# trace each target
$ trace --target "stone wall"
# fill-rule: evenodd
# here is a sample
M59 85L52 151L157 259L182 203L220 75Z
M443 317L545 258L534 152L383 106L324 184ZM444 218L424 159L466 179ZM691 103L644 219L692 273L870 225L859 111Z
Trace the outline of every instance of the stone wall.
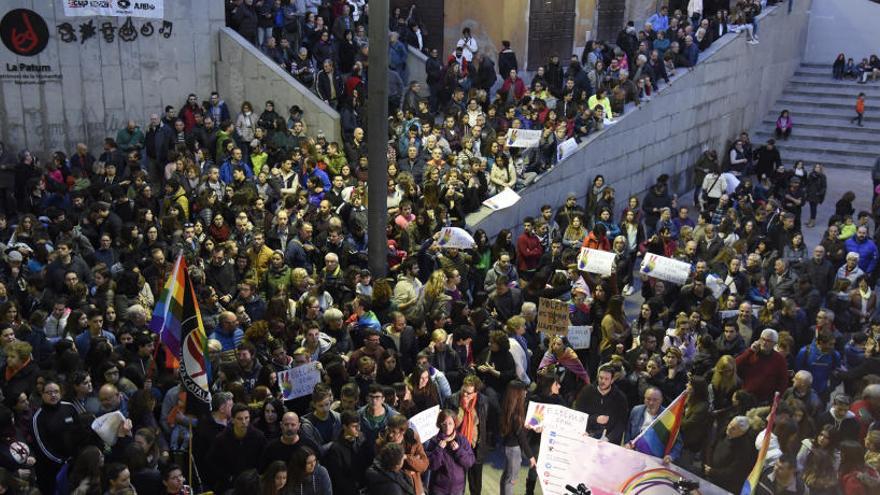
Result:
M33 10L46 24L48 40L44 49L33 56L21 56L0 44L0 140L16 151L26 147L44 156L54 150L72 151L76 143L82 141L99 150L104 137L113 136L130 118L144 126L150 113L161 113L165 105L182 106L188 93L194 92L206 100L214 85L215 35L224 23L223 2L218 0L164 1L164 19L109 17L65 17L62 1L4 0L1 14L20 8Z
M590 182L599 173L615 188L618 209L622 208L628 196L643 194L660 174L670 174L671 190L680 194L692 188L692 166L704 149L713 148L723 153L732 137L759 121L781 93L788 79L800 64L806 37L810 1L795 2L794 11L789 14L785 4L767 10L760 19L760 45L746 44L745 34L729 34L715 43L700 56L700 62L693 70L679 69L671 84L655 94L652 100L626 112L617 122L602 132L589 136L572 156L557 165L536 183L520 192L521 200L512 207L494 213L484 208L468 217L468 224L474 228L481 228L493 235L503 228L517 229L524 217L537 214L542 204L560 205L568 192L576 192L582 205Z
M262 112L265 100L273 100L279 113L286 118L288 108L297 104L304 112L304 119L311 135L322 129L329 141L341 141L341 132L338 113L301 84L291 75L275 64L251 44L231 29L223 27L219 34L219 57L215 65L217 81L219 90L229 104L231 112L246 100L251 102L257 113Z

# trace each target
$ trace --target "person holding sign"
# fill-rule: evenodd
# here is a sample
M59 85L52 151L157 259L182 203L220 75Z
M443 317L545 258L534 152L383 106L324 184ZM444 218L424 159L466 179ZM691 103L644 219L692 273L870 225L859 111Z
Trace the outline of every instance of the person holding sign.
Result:
M434 495L463 495L465 488L465 476L468 469L474 464L475 458L471 445L464 436L456 431L455 426L456 412L446 409L439 413L436 424L439 429L437 435L429 440L425 446L425 451L429 460L429 468L431 472L429 494Z
M414 494L420 495L424 492L422 484L421 475L429 468L429 462L420 438L418 432L410 428L407 417L401 414L395 414L388 422L384 431L376 441L376 450L379 454L380 459L384 446L391 444L399 445L403 449L404 455L403 466L400 471L408 476L415 489Z

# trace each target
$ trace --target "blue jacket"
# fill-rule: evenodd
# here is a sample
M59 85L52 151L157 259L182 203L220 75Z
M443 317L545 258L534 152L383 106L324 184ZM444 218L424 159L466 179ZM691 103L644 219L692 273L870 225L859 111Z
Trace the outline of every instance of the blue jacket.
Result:
M240 328L236 328L231 335L223 332L221 327L219 326L209 335L209 339L214 339L220 341L222 348L222 352L233 351L240 344L244 337L244 331Z
M804 370L809 371L813 377L812 387L821 396L830 386L832 372L841 367L841 356L836 350L832 350L830 353L824 354L819 350L814 340L809 346L802 348L799 352L795 361L795 367L797 371Z
M690 65L690 67L694 67L697 63L699 56L699 50L696 41L689 46L685 45L682 48L682 52L686 57Z
M82 358L85 358L90 349L92 338L90 332L86 330L74 338L74 342L79 353ZM117 343L114 335L106 330L102 330L102 336L107 339L112 346L116 346Z
M225 184L231 184L233 181L233 166L229 160L227 160L220 166L219 173L221 182ZM253 173L251 165L244 160L239 163L244 168L246 179L253 179Z
M664 31L668 30L669 26L669 19L668 15L661 15L658 11L646 21L651 24L655 32L660 31Z
M641 433L641 427L644 421L646 406L643 404L635 406L630 413L624 440L626 442L630 442ZM678 459L681 453L683 445L681 435L677 436L669 455L674 460Z
M872 239L868 238L859 243L855 235L845 241L845 247L848 253L853 252L858 253L860 257L858 265L865 273L869 275L873 273L877 265L879 253L876 245Z

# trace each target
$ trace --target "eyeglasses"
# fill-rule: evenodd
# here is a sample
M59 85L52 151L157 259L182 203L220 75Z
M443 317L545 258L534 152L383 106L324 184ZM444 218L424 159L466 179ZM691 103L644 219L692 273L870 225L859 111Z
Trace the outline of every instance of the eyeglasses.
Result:
M373 400L377 400L384 399L384 395L370 395L369 398Z

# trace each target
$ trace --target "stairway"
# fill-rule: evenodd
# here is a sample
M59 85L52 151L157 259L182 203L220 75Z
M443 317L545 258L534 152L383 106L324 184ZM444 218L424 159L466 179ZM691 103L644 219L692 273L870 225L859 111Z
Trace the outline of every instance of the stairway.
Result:
M789 110L795 126L788 140L777 140L777 144L786 167L790 167L798 160L804 160L806 168L810 169L813 163L823 163L826 167L846 169L870 169L880 154L880 81L861 84L849 79L842 81L832 79L830 65L805 63L800 66L788 83L783 93L751 135L753 146L757 147L768 139L774 137L775 121L783 109ZM848 122L855 114L854 108L856 97L860 91L866 93L866 110L862 128Z

